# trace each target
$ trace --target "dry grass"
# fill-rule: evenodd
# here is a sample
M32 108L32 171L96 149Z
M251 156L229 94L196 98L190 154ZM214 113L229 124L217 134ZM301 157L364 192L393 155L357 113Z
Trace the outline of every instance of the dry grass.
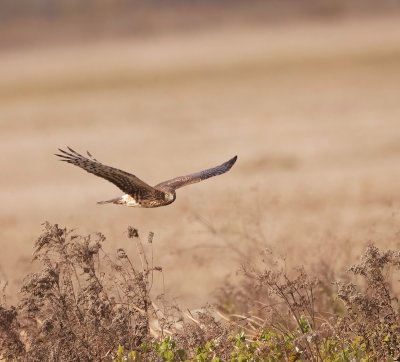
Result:
M100 233L82 236L71 230L45 223L43 232L35 244L34 261L40 264L41 270L25 278L18 307L8 306L4 299L0 304L0 357L4 360L45 361L168 361L172 362L273 361L281 360L300 361L330 361L377 360L396 361L400 356L399 339L400 313L398 295L394 287L400 272L400 252L391 250L383 252L373 245L368 246L359 263L350 268L350 273L364 277L361 283L353 284L354 277L348 274L348 281L334 282L335 276L330 274L333 279L327 278L325 273L307 274L302 267L288 268L284 260L275 258L269 253L265 254L265 265L258 268L248 265L244 265L241 283L234 286L225 285L221 288L215 310L210 307L184 313L171 304L158 304L163 298L151 293L154 277L153 272L160 272L163 268L151 266L137 230L129 226L127 236L135 241L142 266L134 265L123 249L119 249L115 258L111 258L102 248L105 236ZM152 242L153 234L149 234L148 242Z
M30 268L30 244L44 219L76 227L84 234L100 229L113 240L109 251L127 246L120 230L133 223L142 230L152 230L159 236L155 252L167 273L166 288L186 306L195 307L207 301L209 291L219 286L227 272L236 268L238 251L243 252L254 237L286 257L289 263L300 258L305 265L323 261L339 272L359 254L367 241L373 240L383 247L394 247L398 230L399 139L398 112L400 36L397 17L358 20L350 19L325 23L303 23L258 27L239 27L206 31L194 34L168 35L145 39L129 39L3 52L0 62L0 113L2 134L0 166L5 176L0 179L0 238L2 245L0 260L2 280L10 280L10 295ZM65 144L83 151L88 149L101 161L129 170L151 183L213 165L237 153L240 159L229 174L180 191L176 202L167 208L142 210L97 206L96 201L119 194L112 185L56 161L52 153ZM218 233L211 239L208 224ZM232 244L237 250L231 255Z
M42 235L37 240L35 244L34 261L39 262L41 268L39 272L26 276L21 292L21 298L17 308L1 306L2 327L0 331L1 338L0 355L7 360L20 359L32 361L74 361L83 360L98 361L110 358L119 344L130 350L136 349L150 339L150 318L156 321L159 328L163 328L166 322L160 318L150 299L154 270L160 271L162 269L150 267L136 228L128 228L128 237L134 239L138 247L138 253L142 259L141 267L134 266L123 249L118 249L116 257L112 258L105 253L102 247L105 237L100 233L84 236L77 235L76 231L45 223Z

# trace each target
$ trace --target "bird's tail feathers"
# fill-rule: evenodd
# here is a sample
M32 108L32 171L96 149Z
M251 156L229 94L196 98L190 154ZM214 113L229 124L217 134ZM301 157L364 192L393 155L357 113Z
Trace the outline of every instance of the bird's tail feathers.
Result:
M96 203L98 204L105 204L109 203L120 204L124 203L121 197L117 197L119 198L110 199L112 200L100 201Z

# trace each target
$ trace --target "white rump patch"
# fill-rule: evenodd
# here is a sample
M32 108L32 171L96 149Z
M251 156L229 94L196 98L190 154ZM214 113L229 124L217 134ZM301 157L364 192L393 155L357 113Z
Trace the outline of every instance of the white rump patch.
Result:
M134 207L139 206L140 208L140 204L133 198L128 194L126 194L121 197L122 203L129 207Z

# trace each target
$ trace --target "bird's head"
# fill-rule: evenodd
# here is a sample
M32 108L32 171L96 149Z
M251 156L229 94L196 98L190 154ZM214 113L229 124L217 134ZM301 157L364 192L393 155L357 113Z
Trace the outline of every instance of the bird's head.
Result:
M172 203L176 198L176 193L174 192L165 192L164 195L164 200L169 203Z

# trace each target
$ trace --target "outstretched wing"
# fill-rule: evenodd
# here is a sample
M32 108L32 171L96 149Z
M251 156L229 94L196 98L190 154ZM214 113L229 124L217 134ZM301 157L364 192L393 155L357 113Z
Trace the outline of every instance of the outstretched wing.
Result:
M162 182L156 185L155 188L160 190L172 192L181 187L191 184L196 183L214 176L220 175L229 171L236 161L237 159L237 155L228 161L218 166L195 173L189 175L177 177L173 179Z
M138 178L134 175L116 168L102 164L98 161L87 151L88 158L81 155L75 151L68 147L69 152L59 149L62 154L55 154L61 158L61 160L77 166L95 175L103 178L109 181L128 194L141 196L142 198L146 196L150 197L159 194L160 192Z

